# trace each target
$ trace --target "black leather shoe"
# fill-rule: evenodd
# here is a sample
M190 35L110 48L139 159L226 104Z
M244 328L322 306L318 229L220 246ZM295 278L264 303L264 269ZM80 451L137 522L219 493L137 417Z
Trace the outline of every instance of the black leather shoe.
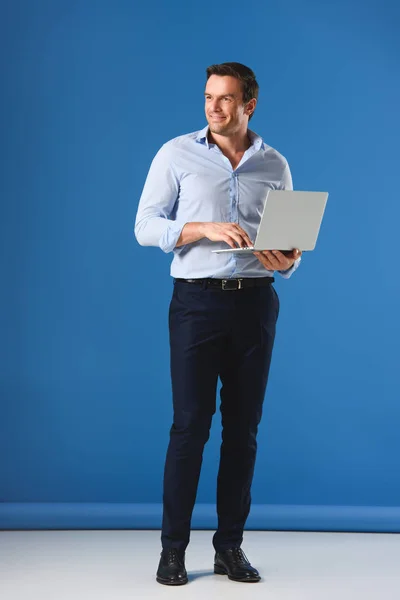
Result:
M230 580L241 582L258 582L261 578L257 570L253 568L242 550L235 547L221 552L216 552L214 562L214 571L216 574L227 575Z
M168 549L162 549L161 556L157 572L156 579L160 584L169 585L182 585L188 582L187 574L184 562L184 558L181 557L176 549L172 548Z

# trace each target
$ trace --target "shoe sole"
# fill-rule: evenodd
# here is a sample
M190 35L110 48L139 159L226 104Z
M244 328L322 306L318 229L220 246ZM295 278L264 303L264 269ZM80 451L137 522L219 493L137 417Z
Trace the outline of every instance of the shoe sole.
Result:
M183 580L175 581L166 580L158 577L156 577L156 581L161 584L165 585L174 586L184 585L184 584L188 583L188 579L187 578Z
M238 582L253 583L259 582L261 579L261 577L257 578L246 578L242 579L238 578L235 578L229 575L227 571L223 568L217 565L214 565L214 573L220 575L227 575L230 580Z

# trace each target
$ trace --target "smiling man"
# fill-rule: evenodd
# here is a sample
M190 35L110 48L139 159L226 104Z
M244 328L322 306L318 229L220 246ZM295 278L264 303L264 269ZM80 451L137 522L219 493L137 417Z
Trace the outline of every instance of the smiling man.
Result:
M221 380L222 441L217 484L218 527L213 537L215 573L226 575L235 582L258 582L260 574L249 562L241 547L244 528L251 506L251 489L257 449L256 439L267 383L279 310L279 300L273 285L275 271L288 280L301 261L301 252L297 249L290 252L268 251L245 254L211 253L212 249L253 245L268 189L293 189L290 169L285 158L247 127L257 105L259 87L252 70L241 64L232 62L208 67L205 94L205 113L208 124L204 129L175 138L162 146L152 162L139 203L134 234L141 245L159 246L163 251L173 253L171 270L174 286L169 312L170 354L173 404L173 419L165 464L163 496L162 550L157 572L157 582L169 585L182 585L188 581L185 565L185 552L189 542L192 512L195 502L204 446L209 436L212 417L216 409L217 379Z

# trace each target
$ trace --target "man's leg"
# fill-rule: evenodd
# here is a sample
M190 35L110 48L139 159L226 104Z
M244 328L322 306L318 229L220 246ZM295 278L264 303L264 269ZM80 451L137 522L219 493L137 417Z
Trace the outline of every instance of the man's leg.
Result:
M234 547L240 547L243 537L243 529L250 510L251 498L250 491L253 477L257 446L256 438L258 427L262 414L262 408L268 377L275 334L275 327L279 311L279 301L276 292L271 286L232 292L236 294L235 322L232 326L232 335L221 372L221 409L223 429L217 495L218 528L213 539L214 548L219 552Z
M163 548L175 548L182 556L189 542L191 518L196 496L204 446L208 439L212 416L215 411L217 381L221 359L221 349L224 334L223 330L226 315L223 309L222 292L205 289L200 285L181 282L176 282L170 308L169 322L170 328L171 370L174 415L165 465L163 503L164 508L161 539Z

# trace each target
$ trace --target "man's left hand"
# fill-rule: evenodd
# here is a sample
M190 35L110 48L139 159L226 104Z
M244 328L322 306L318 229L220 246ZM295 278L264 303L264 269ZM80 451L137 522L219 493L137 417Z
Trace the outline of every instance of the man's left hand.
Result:
M259 252L255 251L254 254L267 270L274 271L282 271L287 270L292 267L296 259L297 259L303 254L299 249L295 249L291 251L285 251L281 252L276 250L267 250Z

